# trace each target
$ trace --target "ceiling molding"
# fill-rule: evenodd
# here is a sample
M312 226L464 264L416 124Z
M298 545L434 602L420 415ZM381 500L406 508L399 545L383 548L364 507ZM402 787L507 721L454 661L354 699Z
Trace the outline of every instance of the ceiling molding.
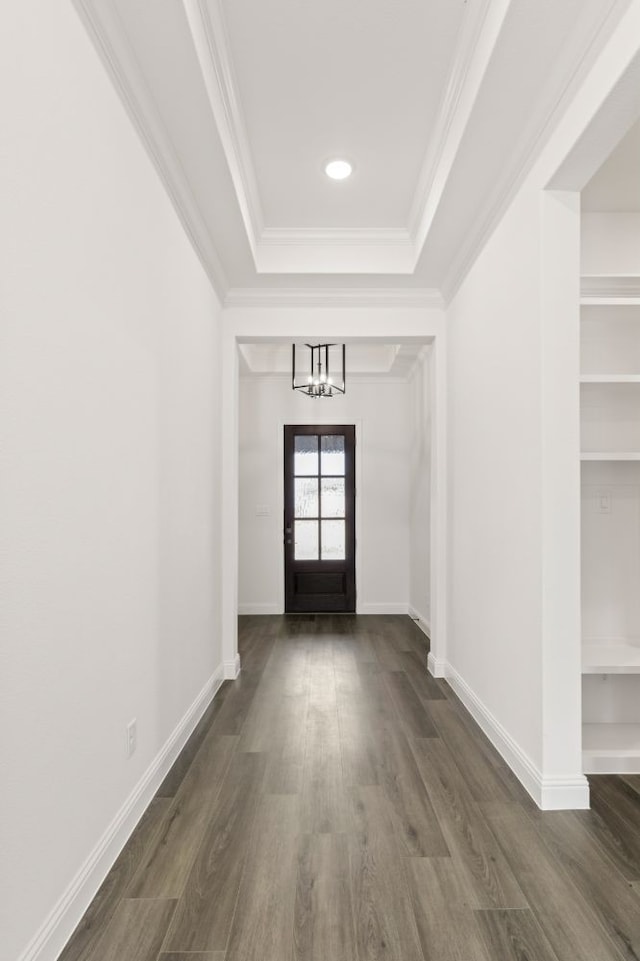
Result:
M407 228L263 228L260 240L260 246L308 246L320 244L334 244L342 246L375 246L396 244L410 247L413 251L413 242Z
M407 275L413 273L415 265L415 249L407 231L402 228L363 229L359 228L304 228L300 229L266 228L258 242L255 257L257 273L305 273L360 274L391 273Z
M565 78L550 110L546 110L543 117L534 117L521 137L514 153L515 161L504 169L504 175L498 180L494 189L488 196L479 214L469 228L466 239L444 277L442 288L445 305L450 303L524 182L568 107L579 86L593 65L621 15L620 11L628 5L628 0L609 0L609 4L598 25L594 28L591 38L565 73Z
M449 177L462 136L509 7L511 0L477 0L477 5L470 4L440 114L420 176L407 226L402 228L329 228L322 230L266 226L234 71L226 24L220 0L182 0L211 107L229 169L257 273L413 273ZM365 267L373 249L377 249L377 256Z
M415 246L417 262L438 209L481 85L502 29L511 0L478 0L477 7L469 6L447 86L420 175L409 218L408 229Z
M96 0L73 0L74 6L119 97L167 193L181 223L220 301L224 301L228 288L227 278L215 246L194 197L174 146L161 119L115 9L111 4L102 5L99 12Z
M224 303L224 308L286 308L315 307L334 308L338 307L369 308L444 308L443 298L438 290L425 288L408 289L400 288L381 288L377 289L365 288L308 288L304 289L290 288L231 288L227 293Z
M219 0L182 0L215 123L219 134L236 194L250 247L255 260L257 243L264 226L262 208L238 91L234 75L233 65L224 14Z

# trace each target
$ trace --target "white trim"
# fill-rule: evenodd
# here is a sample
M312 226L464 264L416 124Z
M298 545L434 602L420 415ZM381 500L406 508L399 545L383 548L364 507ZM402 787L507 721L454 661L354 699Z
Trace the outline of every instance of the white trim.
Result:
M417 625L424 634L430 639L431 629L429 619L422 614L410 604L407 607L407 614Z
M264 223L257 183L233 70L233 66L224 14L220 0L182 0L211 109L229 169L252 254L255 261L257 244Z
M148 767L38 931L19 957L17 961L55 961L80 921L82 917L182 749L222 684L223 674L221 665L214 672L178 723L164 745Z
M511 0L483 0L478 4L469 5L464 21L449 80L419 177L409 217L409 230L414 240L417 262L439 207L480 89L502 29Z
M275 603L239 603L238 612L238 616L247 615L253 616L272 615L279 615L283 614L283 605Z
M378 386L408 384L412 378L413 368L407 375L393 375L382 372L378 373L369 373L349 372L349 384L374 384ZM291 383L291 371L270 372L246 370L239 373L239 380L244 381L261 380L259 381L278 381Z
M365 228L349 227L319 228L321 227L302 228L265 227L260 234L260 246L314 246L319 245L358 246L406 246L413 254L413 245L411 236L407 228L381 227Z
M543 810L589 809L589 787L585 775L545 776L532 760L485 705L450 663L445 663L444 676L456 694L539 807Z
M239 653L236 653L234 660L225 661L223 664L224 680L236 680L241 671L241 662Z
M603 299L624 302L629 298L633 304L640 296L640 276L585 275L581 276L581 305L588 305L592 300L595 305L599 305Z
M407 602L366 602L364 603L357 603L356 608L357 614L366 615L384 615L388 614L397 615L406 615L408 610Z
M274 307L278 308L297 307L320 307L333 308L337 307L376 308L412 307L421 308L443 308L444 304L442 296L438 290L433 288L231 288L227 293L224 304L225 308L252 307Z
M432 676L436 678L445 678L446 674L446 662L441 660L437 660L432 652L429 651L427 659L427 669Z
M207 225L201 213L175 149L140 70L117 13L113 4L100 5L100 13L92 0L72 0L77 12L147 154L157 172L180 221L219 299L223 301L228 288L225 272Z

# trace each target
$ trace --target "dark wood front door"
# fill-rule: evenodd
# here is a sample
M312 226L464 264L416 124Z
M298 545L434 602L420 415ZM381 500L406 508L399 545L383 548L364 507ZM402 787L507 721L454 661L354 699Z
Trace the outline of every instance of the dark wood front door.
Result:
M287 425L284 429L284 485L285 612L355 612L355 426L318 425L298 426Z

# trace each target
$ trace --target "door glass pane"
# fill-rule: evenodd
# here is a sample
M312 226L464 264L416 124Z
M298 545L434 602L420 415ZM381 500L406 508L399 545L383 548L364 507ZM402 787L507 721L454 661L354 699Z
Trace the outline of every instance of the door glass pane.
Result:
M345 520L322 520L322 560L345 560Z
M345 517L345 480L341 477L335 477L325 478L323 477L321 481L321 509L322 517Z
M294 523L294 556L295 560L318 560L318 521L296 520Z
M343 435L326 435L321 437L321 473L332 475L345 475L345 447Z
M294 475L318 475L318 439L317 435L296 435L294 439Z
M295 518L319 517L318 492L318 479L309 477L298 477L294 479L295 491Z

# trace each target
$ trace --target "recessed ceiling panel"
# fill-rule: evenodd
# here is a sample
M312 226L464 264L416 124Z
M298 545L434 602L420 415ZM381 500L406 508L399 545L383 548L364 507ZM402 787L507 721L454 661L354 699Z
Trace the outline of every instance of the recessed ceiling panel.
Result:
M432 131L450 73L466 6L462 0L324 0L320 3L282 0L208 0L221 5L226 23L229 52L264 219L267 228L405 228ZM329 181L323 170L325 163L336 156L351 161L355 171L347 181Z

